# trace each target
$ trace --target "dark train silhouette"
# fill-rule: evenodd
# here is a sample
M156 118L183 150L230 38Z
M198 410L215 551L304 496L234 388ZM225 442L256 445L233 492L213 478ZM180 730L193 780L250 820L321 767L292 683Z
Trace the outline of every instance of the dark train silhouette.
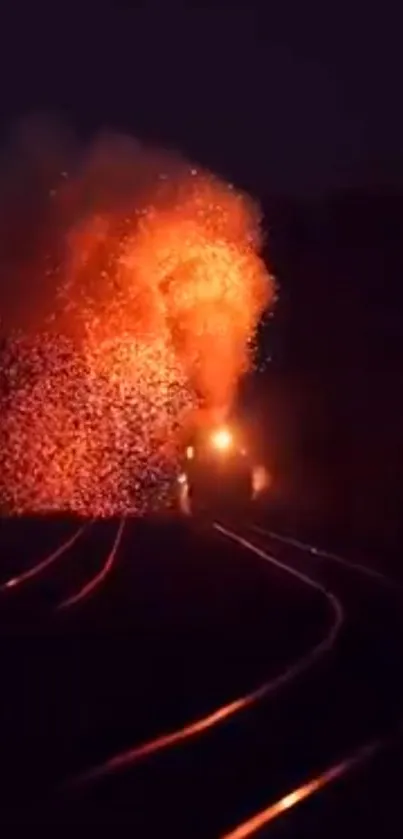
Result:
M218 426L213 428L198 430L187 443L185 447L178 479L179 505L182 512L194 514L201 512L234 512L238 509L245 509L253 499L253 466L248 452L238 431L228 426Z

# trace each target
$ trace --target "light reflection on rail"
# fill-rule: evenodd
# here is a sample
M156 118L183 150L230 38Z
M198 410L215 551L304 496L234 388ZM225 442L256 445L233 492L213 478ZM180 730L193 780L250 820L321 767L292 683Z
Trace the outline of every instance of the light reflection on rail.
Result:
M403 590L401 582L386 575L380 571L371 567L344 558L334 553L319 547L308 544L292 537L274 532L255 524L251 524L247 527L255 534L265 536L284 544L289 545L303 552L308 553L314 556L332 561L359 573L372 578L390 587Z
M0 592L12 589L14 589L23 583L35 577L41 573L52 564L61 556L74 545L85 529L89 527L92 522L86 522L83 526L76 531L73 536L61 545L53 552L44 559L26 571L17 576L11 578L0 586Z
M315 664L318 659L331 650L337 638L344 620L344 613L340 601L321 585L304 574L282 563L251 543L229 530L217 524L215 529L266 561L275 565L314 589L318 590L327 598L332 614L332 621L323 639L282 673L253 691L217 709L206 716L172 732L167 733L123 752L77 776L67 783L68 788L94 782L108 775L132 765L154 754L179 744L204 732L276 692Z
M384 745L384 741L376 741L365 746L349 757L328 769L316 777L295 789L239 825L234 829L224 835L220 839L246 839L259 831L284 813L289 810L332 782L340 778L355 767L368 760Z
M117 554L125 524L124 517L119 524L112 548L107 557L106 561L99 572L80 589L75 593L62 601L56 606L57 610L65 609L81 601L90 595L105 579L110 572L114 564Z

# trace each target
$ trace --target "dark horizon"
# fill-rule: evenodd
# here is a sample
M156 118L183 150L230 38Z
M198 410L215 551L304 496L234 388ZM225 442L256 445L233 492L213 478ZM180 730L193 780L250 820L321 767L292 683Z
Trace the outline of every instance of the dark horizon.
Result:
M24 16L24 28L16 7L3 13L0 40L0 70L2 81L0 124L3 136L18 117L34 112L56 113L83 134L105 128L125 132L177 150L259 196L312 196L345 188L388 184L403 188L403 119L398 105L403 64L399 41L400 27L385 4L371 12L361 2L354 9L334 4L333 9L315 2L301 10L294 4L285 4L265 14L254 6L226 12L220 9L190 11L121 9L97 10L96 17L84 12L76 17L66 5L54 21L51 14Z

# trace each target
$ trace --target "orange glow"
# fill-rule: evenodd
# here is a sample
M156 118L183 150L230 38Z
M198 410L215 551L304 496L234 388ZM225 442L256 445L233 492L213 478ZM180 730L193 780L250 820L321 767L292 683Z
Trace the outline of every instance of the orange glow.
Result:
M224 427L217 430L211 435L211 440L212 444L217 450L222 451L226 451L232 447L233 443L233 438L230 430Z
M269 824L278 817L332 782L341 777L359 764L371 758L382 745L381 741L375 741L358 750L352 755L341 762L331 767L308 782L300 786L246 821L233 830L225 835L221 839L247 839Z
M177 454L177 432L201 400L209 417L227 414L240 376L249 367L254 333L261 312L274 298L274 285L260 256L259 216L251 200L207 172L193 168L179 157L145 148L127 138L101 140L70 167L64 166L62 176L49 193L51 204L38 238L45 245L46 287L50 291L46 317L39 318L29 332L15 329L2 359L9 394L1 421L8 455L0 472L0 494L15 511L69 508L90 516L144 510L148 505L163 502L171 460ZM29 287L34 311L36 285Z
M269 488L272 482L270 474L266 468L262 465L253 467L252 474L252 486L254 498L258 495Z
M249 697L231 702L208 715L176 731L163 735L127 751L112 758L102 765L83 774L76 779L75 783L81 784L91 782L102 776L112 773L161 751L167 749L191 738L201 734L235 714L249 704Z
M338 766L336 771L330 778L326 777L326 773L318 778L302 786L288 794L253 817L245 822L233 831L225 835L222 839L246 839L260 830L283 813L310 796L326 783L341 773Z

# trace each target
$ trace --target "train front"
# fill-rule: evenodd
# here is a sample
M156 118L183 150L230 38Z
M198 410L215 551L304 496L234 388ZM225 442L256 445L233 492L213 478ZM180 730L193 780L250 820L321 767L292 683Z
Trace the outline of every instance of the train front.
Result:
M222 425L197 432L186 446L178 479L180 509L187 514L226 512L230 513L247 508L253 497L253 469L250 456L239 431L227 425Z

